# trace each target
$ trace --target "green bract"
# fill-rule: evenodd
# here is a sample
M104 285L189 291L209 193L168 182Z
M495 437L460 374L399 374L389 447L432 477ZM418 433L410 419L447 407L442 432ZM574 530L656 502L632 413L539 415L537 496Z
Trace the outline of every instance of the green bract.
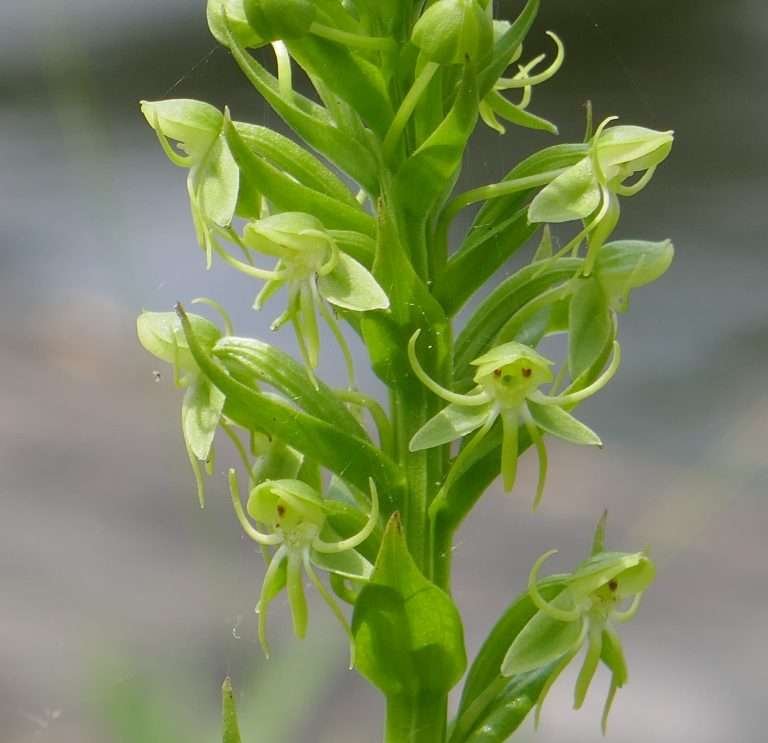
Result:
M275 553L270 556L257 609L259 616L259 638L265 653L270 655L266 635L266 624L269 605L282 588L286 586L296 637L304 638L307 629L308 611L304 592L302 572L306 574L349 634L348 623L336 601L319 579L312 565L352 580L366 580L370 575L371 565L353 550L370 536L378 522L378 499L375 486L371 480L371 510L366 523L356 534L346 539L336 538L327 541L326 528L328 506L318 492L304 482L294 479L266 480L252 489L247 504L247 512L252 518L266 526L270 531L261 533L249 520L242 507L235 469L229 469L230 491L235 512L246 534L264 547L276 547Z
M537 574L542 563L557 550L544 554L533 566L529 580L530 595L539 610L522 629L509 648L501 664L501 673L505 676L516 676L553 664L553 669L537 700L537 718L547 693L559 675L586 644L587 650L575 687L574 707L581 707L600 660L606 663L612 673L612 683L604 709L602 724L604 732L615 691L626 683L627 672L620 641L614 629L614 624L628 621L635 616L643 593L654 580L655 566L646 553L625 553L597 551L564 580L564 589L550 602L541 596L537 587ZM631 601L629 608L621 608L626 599Z
M232 501L241 529L259 545L267 565L258 602L258 636L266 652L267 612L285 588L296 634L303 637L309 620L303 582L310 580L351 638L356 669L387 697L386 743L503 743L515 732L582 646L588 650L575 695L579 706L600 658L612 669L612 694L627 680L622 650L612 625L633 615L621 602L641 595L653 577L653 565L644 553L607 553L599 526L592 557L571 573L537 581L535 564L529 587L501 615L470 666L454 722L448 725L448 696L467 666L461 615L450 594L455 532L501 472L506 491L514 487L519 456L533 446L539 463L534 509L543 495L548 467L546 434L580 445L601 445L597 434L573 416L573 408L606 386L620 366L619 327L633 291L665 274L675 253L670 241L609 240L620 216L619 199L642 190L671 149L673 133L604 121L593 134L590 106L584 142L555 144L505 166L510 148L498 147L503 179L458 193L470 141L480 120L503 135L507 124L558 134L555 124L529 112L534 88L556 75L566 55L559 35L547 30L553 51L530 58L528 36L544 37L535 24L541 0L520 0L517 17L493 18L505 4L486 0L207 0L207 25L262 98L284 122L284 131L233 119L229 109L185 99L142 103L142 111L171 162L185 169L195 231L210 267L216 258L261 283L253 307L277 306L272 329L291 323L299 345L298 359L258 338L235 336L223 307L205 299L224 316L224 330L176 305L176 313L143 313L136 322L140 341L154 356L173 365L176 382L187 388L181 405L184 440L203 500L202 461L212 476L217 430L232 444L247 482L248 502L242 503L234 470L228 472ZM349 331L361 342L388 406L356 388ZM349 380L323 380L318 372L321 343L319 314L337 341L321 351L325 362L341 349ZM224 743L240 743L230 683L224 685ZM542 352L552 336L563 335L567 357L556 365ZM555 223L578 222L576 236L559 246ZM463 235L454 222L463 209L478 206ZM351 623L339 601L352 607Z
M613 360L603 374L590 385L576 392L554 396L545 395L538 390L541 385L552 381L551 362L529 347L517 342L510 342L494 348L470 363L476 367L474 379L477 386L470 394L459 394L444 388L428 376L421 366L415 353L415 344L419 334L417 330L409 344L409 356L415 374L430 390L450 403L415 433L409 445L412 452L446 444L473 432L478 431L455 460L442 489L447 492L454 479L459 476L497 419L501 417L502 431L501 469L505 490L510 491L515 484L518 455L518 425L522 423L536 447L539 458L539 479L533 509L538 506L544 490L547 468L547 457L542 431L577 444L600 445L601 441L595 433L564 410L564 406L571 406L589 397L606 385L617 369L620 361L619 345L615 343Z
M469 60L476 63L488 54L493 42L493 27L491 18L479 0L437 0L424 13L414 27L411 39L413 44L418 47L427 60L443 64L459 64Z

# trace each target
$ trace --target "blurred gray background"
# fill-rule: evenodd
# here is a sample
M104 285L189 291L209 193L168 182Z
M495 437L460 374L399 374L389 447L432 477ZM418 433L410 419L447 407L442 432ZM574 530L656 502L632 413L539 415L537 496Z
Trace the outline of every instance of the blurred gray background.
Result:
M272 613L273 660L265 662L256 643L254 609L263 567L232 518L221 473L211 481L207 510L198 509L179 431L179 393L135 339L135 316L142 308L161 309L202 294L226 300L241 333L265 336L273 307L258 315L249 309L256 286L220 264L206 274L190 222L182 172L168 163L138 111L139 98L196 97L231 106L236 118L273 122L230 58L207 34L203 1L3 0L0 4L0 653L0 742L118 743L216 740L218 687L225 672L236 678L246 742L363 743L377 740L382 711L376 691L346 669L345 639L317 604L308 640L300 646L286 636L287 606L278 600ZM610 507L610 542L621 549L652 548L661 572L637 619L623 633L632 681L617 699L608 735L616 743L757 743L763 740L768 670L767 468L768 264L766 260L766 59L768 7L762 0L547 1L532 35L529 52L546 49L545 29L562 34L569 56L559 76L535 91L532 110L559 122L563 141L582 137L584 100L593 99L597 118L619 113L623 121L677 131L675 149L646 192L626 203L619 236L675 240L677 260L659 284L637 291L620 331L626 357L619 378L581 411L608 444L601 453L552 444L550 487L537 516L529 514L533 462L526 456L517 494L489 493L459 535L455 558L455 596L466 618L470 656L506 602L523 587L529 566L544 549L558 546L561 569L583 557L600 510ZM601 672L583 712L571 712L569 678L554 687L536 740L583 743L599 740L599 711L608 682ZM467 164L466 183L491 182L532 149L552 143L547 135L512 130L503 141L487 130L478 134ZM155 735L131 733L142 714ZM323 373L341 374L331 350ZM364 376L365 390L382 394L375 380ZM275 340L293 349L289 332ZM535 739L529 724L518 740ZM505 3L511 16L523 3Z

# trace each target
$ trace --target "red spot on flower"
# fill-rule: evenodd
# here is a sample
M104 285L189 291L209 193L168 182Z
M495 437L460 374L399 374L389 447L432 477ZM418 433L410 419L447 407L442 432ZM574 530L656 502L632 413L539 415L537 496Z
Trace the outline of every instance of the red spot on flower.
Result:
M532 369L528 368L524 368L523 367L522 372L523 377L528 378L530 377L532 373Z

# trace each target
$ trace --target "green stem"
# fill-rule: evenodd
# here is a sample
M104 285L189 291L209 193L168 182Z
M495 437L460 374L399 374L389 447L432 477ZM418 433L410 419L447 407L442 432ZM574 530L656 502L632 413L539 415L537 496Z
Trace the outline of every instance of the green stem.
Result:
M417 77L401 104L386 134L383 145L384 156L387 160L392 157L401 135L410 117L423 94L439 67L438 63L428 62Z
M388 697L387 702L387 711L385 743L442 743L445 739L446 730L447 700L445 696L420 695L416 697L404 696Z
M412 437L427 418L427 405L424 392L413 385L408 385L391 391L392 418L395 434L396 460L403 470L408 484L406 500L403 504L402 513L409 550L420 570L424 571L427 558L428 534L427 516L429 479L428 472L428 451L410 452L408 445Z

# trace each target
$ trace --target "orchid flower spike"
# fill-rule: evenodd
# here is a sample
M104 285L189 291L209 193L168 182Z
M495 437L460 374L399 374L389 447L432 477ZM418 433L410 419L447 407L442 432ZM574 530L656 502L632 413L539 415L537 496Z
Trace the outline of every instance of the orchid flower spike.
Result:
M518 65L518 72L511 77L500 77L494 84L493 89L480 101L479 112L482 120L491 128L503 135L507 131L498 118L506 120L515 125L557 134L559 129L553 123L531 113L526 110L531 100L533 87L549 80L558 72L565 58L565 51L561 40L553 31L545 32L554 41L556 48L555 57L548 67L538 72L533 71L547 58L543 54L536 57L527 63ZM522 90L521 99L515 104L502 95L507 90ZM522 46L511 61L516 61L522 53ZM504 27L500 27L498 31L503 33Z
M304 571L351 639L349 623L335 599L316 574L315 567L351 580L366 581L372 572L372 565L354 550L371 535L378 522L379 514L378 496L374 481L370 479L371 507L366 524L352 537L338 538L327 525L328 503L314 488L297 479L266 480L252 489L247 504L247 515L242 505L235 469L229 469L229 485L235 513L246 535L262 546L276 548L268 564L256 610L259 615L258 636L265 654L269 658L269 647L266 636L267 613L270 603L285 586L287 591L295 635L302 639L306 634L308 612L302 576ZM261 531L254 526L249 517L267 527L267 531Z
M612 672L611 685L602 715L602 729L605 734L609 714L617 690L626 683L628 676L621 643L615 629L616 624L627 622L635 616L642 596L655 577L655 565L645 552L629 553L603 551L600 538L596 538L592 555L565 579L565 588L552 601L546 601L538 590L538 571L545 560L554 554L556 550L545 553L534 564L529 577L529 594L538 610L516 637L503 659L501 670L502 676L513 676L555 664L553 669L537 700L536 721L538 725L542 705L551 686L585 645L586 653L575 685L574 709L582 705L601 659ZM602 519L598 527L598 535L605 524Z
M631 196L640 192L650 181L657 167L670 153L674 137L673 131L658 131L636 126L607 126L617 117L610 117L602 122L590 141L588 154L581 160L561 173L539 192L529 207L528 218L531 223L557 223L584 219L586 225L555 257L578 248L585 237L588 245L583 274L590 275L599 251L617 224L620 212L619 196ZM633 183L626 182L637 173L642 174Z
M178 317L175 312L142 312L137 319L137 332L139 340L143 347L157 358L172 365L174 369L174 380L177 386L186 390L182 405L182 429L187 454L195 476L200 507L204 507L205 497L204 481L199 463L204 463L207 469L212 469L215 456L213 444L215 433L222 419L225 396L199 370L192 356ZM211 349L222 336L221 331L206 318L193 314L187 314L195 335L204 348ZM223 314L226 333L231 335L232 329L229 318L221 306L212 300L200 299L194 301L211 304Z
M239 169L223 134L224 116L219 110L209 104L195 100L172 99L158 102L141 101L141 109L149 124L155 131L165 153L174 164L188 169L187 188L194 225L198 240L206 255L206 265L210 269L214 247L214 233L230 226L236 210L240 183ZM179 149L174 148L170 140L178 142Z
M410 451L416 451L446 444L477 431L457 456L441 489L445 493L464 470L477 446L489 432L497 418L501 417L502 429L501 470L505 490L510 491L515 484L518 455L518 425L522 423L536 448L539 460L539 477L533 508L538 506L544 491L547 469L547 451L542 437L545 432L576 444L601 445L600 439L593 431L569 414L565 409L593 395L610 381L620 364L620 346L615 342L613 358L601 376L584 389L551 397L539 391L540 385L553 382L552 363L533 349L518 342L510 342L498 346L471 362L476 368L474 379L476 386L469 394L459 394L442 387L425 372L416 355L415 346L420 330L410 340L408 349L409 359L415 374L430 390L450 404L426 423L410 440Z
M315 369L318 363L320 342L317 317L318 311L327 323L340 346L345 358L351 383L354 377L351 353L333 312L327 304L354 312L388 309L389 299L372 275L363 265L339 249L333 237L315 217L304 213L286 212L248 223L245 228L241 247L275 257L278 261L272 270L260 269L235 259L217 246L218 251L226 261L244 273L267 281L253 304L257 310L277 291L284 286L288 289L287 309L271 324L274 331L289 321L293 324L302 354L308 368Z

